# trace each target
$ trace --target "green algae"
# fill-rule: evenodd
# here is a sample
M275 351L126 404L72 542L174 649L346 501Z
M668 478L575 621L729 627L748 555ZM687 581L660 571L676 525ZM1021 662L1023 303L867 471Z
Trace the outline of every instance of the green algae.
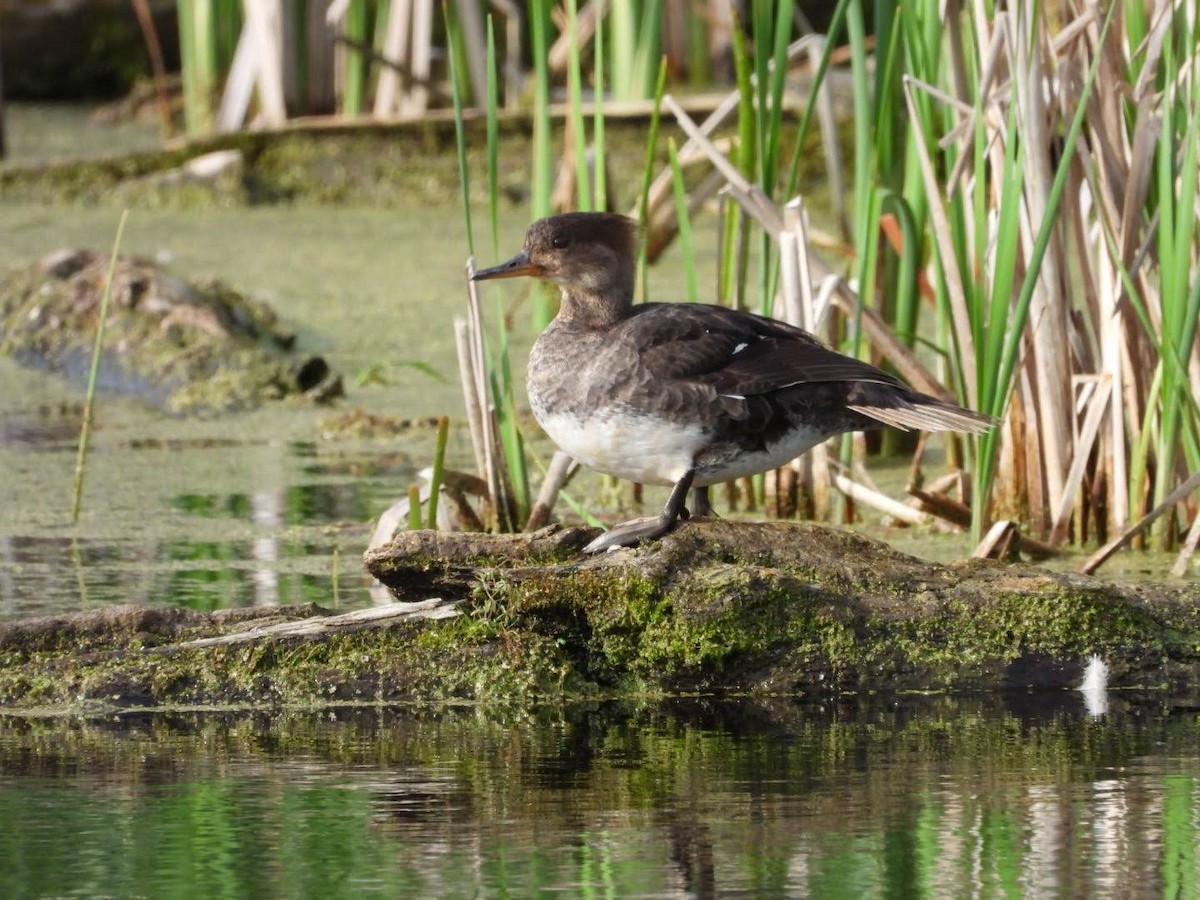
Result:
M339 204L403 209L441 206L460 190L453 121L445 115L416 121L395 123L329 121L294 124L282 130L215 135L158 152L144 152L106 158L33 165L10 164L0 168L0 201L83 204L118 204L136 207L181 209L279 203ZM606 114L605 155L613 174L628 173L615 179L620 206L631 206L639 179L627 175L644 167L646 113ZM526 113L501 116L499 152L500 193L517 202L525 202L529 189L532 121ZM798 161L801 187L820 190L827 180L819 136L814 128ZM198 157L227 150L239 154L239 167L213 179L189 177L185 164ZM487 165L485 122L479 117L465 121L469 168L481 172ZM666 135L674 130L677 142L687 139L676 126L664 123L658 166L666 162ZM477 201L485 202L487 186L479 179L474 186ZM736 125L731 122L717 136L732 136ZM785 159L792 154L785 139Z

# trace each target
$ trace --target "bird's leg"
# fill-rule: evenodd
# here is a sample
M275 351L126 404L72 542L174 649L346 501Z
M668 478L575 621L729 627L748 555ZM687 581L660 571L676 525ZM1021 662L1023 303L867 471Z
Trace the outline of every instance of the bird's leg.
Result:
M694 470L688 470L674 486L661 516L641 518L617 525L588 544L584 549L584 553L596 553L613 548L634 546L642 541L657 539L671 530L683 511L686 497L694 477Z
M709 486L694 487L692 490L692 503L690 509L691 516L698 517L715 517L716 513L711 504L709 490Z

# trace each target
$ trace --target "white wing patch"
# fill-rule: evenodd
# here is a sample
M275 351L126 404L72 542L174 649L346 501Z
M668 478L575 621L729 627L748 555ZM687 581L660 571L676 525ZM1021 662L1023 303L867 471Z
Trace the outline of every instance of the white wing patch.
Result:
M736 345L731 354L731 355L736 355L742 351L749 346L747 342L743 342Z

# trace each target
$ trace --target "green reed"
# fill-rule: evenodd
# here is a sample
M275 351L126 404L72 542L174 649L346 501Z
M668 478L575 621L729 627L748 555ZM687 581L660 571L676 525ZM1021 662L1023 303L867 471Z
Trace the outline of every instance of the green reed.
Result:
M101 357L114 276L129 210L125 209L119 220L104 287L98 311L96 337L94 343L74 473L71 512L71 520L73 524L78 522L81 504L87 456L94 417L95 399Z
M502 301L497 298L495 330L490 341L483 336L487 370L485 374L489 397L481 399L492 412L500 441L502 481L512 488L516 521L507 523L515 528L527 518L531 505L530 483L524 443L518 420L518 404L510 359L508 326ZM486 109L488 203L493 245L498 245L498 91L493 27L489 16L488 30ZM450 62L451 84L455 114L456 143L464 221L471 255L475 254L471 208L469 165L459 67L451 57ZM493 497L498 521L505 522L508 518L502 497ZM452 33L455 25L451 16L445 16L447 31Z

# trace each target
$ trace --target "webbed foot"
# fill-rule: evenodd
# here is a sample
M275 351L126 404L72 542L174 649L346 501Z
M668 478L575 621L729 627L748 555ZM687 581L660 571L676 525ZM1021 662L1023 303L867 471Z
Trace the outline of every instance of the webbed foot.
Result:
M598 537L583 548L583 552L591 554L621 547L632 547L643 541L653 540L663 536L671 530L679 519L689 517L683 504L694 477L694 470L689 470L674 486L662 514L656 517L644 517L616 525L612 529Z
M668 533L677 521L677 517L668 518L665 513L663 515L634 519L617 525L595 539L583 548L584 553L592 554L622 547L632 547L644 541L654 540Z

